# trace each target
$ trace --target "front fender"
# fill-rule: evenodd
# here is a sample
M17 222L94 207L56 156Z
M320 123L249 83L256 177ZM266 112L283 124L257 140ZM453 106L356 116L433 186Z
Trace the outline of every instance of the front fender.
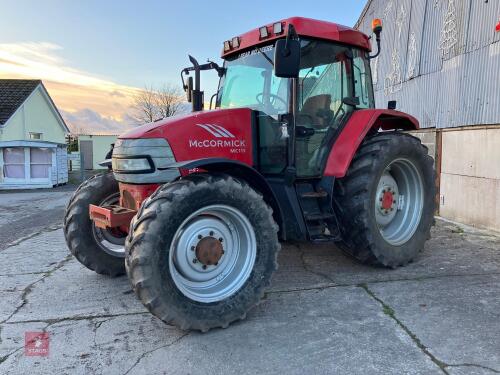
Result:
M209 172L224 173L245 181L255 190L262 194L264 201L273 209L273 216L280 229L282 237L286 232L282 211L274 192L264 177L256 170L247 164L232 159L222 158L205 158L203 159L190 160L173 163L162 169L177 169L186 171L191 170L201 170Z
M402 112L392 110L374 109L356 110L345 125L330 151L325 168L324 176L333 176L339 178L344 177L357 150L367 134L371 130L390 130L394 129L409 130L414 130L419 129L419 124L417 119L412 116Z

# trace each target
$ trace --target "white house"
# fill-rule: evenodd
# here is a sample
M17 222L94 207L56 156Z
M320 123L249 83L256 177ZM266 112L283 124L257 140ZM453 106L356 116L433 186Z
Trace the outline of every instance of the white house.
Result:
M68 182L67 155L65 137L69 130L54 104L43 84L40 80L30 80L0 79L0 189L43 188L47 188Z

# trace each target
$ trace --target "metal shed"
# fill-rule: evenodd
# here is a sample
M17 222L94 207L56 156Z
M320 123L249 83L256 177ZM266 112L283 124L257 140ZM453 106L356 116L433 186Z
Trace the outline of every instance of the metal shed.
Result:
M382 54L372 62L377 107L386 107L389 100L396 100L398 109L409 113L419 119L422 130L416 133L429 148L436 161L439 214L447 218L476 226L500 231L500 31L500 0L369 0L355 27L371 35L370 25L373 18L382 18L384 25L382 36Z

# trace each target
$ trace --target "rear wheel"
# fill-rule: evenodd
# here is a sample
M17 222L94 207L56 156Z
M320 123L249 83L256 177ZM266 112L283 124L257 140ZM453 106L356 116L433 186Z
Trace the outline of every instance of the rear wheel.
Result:
M105 206L118 204L120 195L118 185L112 173L105 173L96 175L82 183L73 195L68 204L64 219L64 233L67 244L71 252L79 262L97 273L114 277L125 273L124 257L125 253L125 239L127 234L116 228L103 229L96 226L89 216L89 204Z
M430 229L432 225L435 206L434 198L435 190L433 160L427 153L427 149L420 143L419 139L403 133L379 133L366 139L358 151L345 177L337 181L335 192L335 200L342 224L344 240L339 244L342 249L362 262L392 267L402 266L413 260L424 247L424 243L430 236Z
M269 285L271 276L277 267L277 255L280 248L277 237L277 226L274 222L271 209L267 206L262 197L245 183L229 176L192 175L163 186L144 202L132 223L126 246L126 268L135 292L147 308L160 319L184 329L208 330L215 327L227 327L231 322L244 318L248 310L258 302L263 295L265 287Z

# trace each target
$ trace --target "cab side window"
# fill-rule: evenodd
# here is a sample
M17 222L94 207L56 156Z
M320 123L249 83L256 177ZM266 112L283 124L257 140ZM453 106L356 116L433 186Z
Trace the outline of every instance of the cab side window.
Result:
M355 96L359 98L359 102L360 104L356 107L363 109L374 108L374 101L372 87L371 76L370 72L369 61L367 58L366 53L356 49L353 49L353 65Z

